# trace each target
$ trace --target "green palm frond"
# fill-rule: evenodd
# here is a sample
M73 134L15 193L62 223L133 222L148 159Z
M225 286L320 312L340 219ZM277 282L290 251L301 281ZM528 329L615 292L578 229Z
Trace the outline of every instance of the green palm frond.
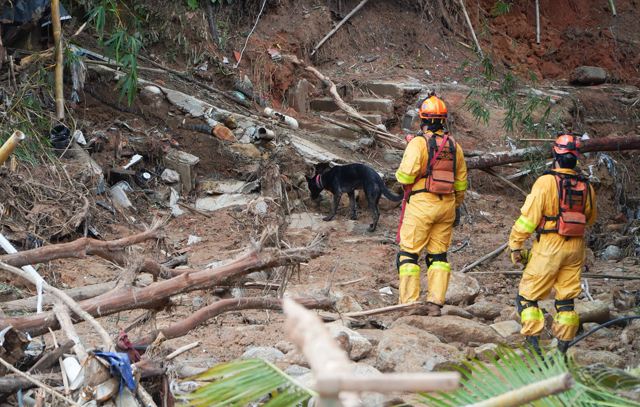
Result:
M535 401L530 405L543 407L568 406L640 406L640 403L616 393L623 390L636 391L640 388L640 378L626 371L599 366L587 368L581 368L565 360L564 356L556 351L546 354L544 359L525 349L515 350L502 346L496 351L495 358L489 362L473 361L465 363L459 370L462 376L461 388L455 392L449 393L423 394L419 396L427 405L446 407L473 404L505 393L509 391L565 373L570 372L576 382L570 390Z
M239 360L217 365L207 371L184 381L195 381L199 385L197 389L190 393L180 397L184 406L218 406L243 407L252 403L257 403L266 407L284 407L304 405L314 396L314 392L302 386L271 363L260 359L250 359L248 360Z

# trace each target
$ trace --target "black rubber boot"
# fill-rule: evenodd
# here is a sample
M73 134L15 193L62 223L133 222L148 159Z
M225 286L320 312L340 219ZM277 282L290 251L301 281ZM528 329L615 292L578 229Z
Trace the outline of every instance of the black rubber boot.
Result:
M536 353L536 354L542 358L542 353L539 344L539 336L526 336L526 342Z

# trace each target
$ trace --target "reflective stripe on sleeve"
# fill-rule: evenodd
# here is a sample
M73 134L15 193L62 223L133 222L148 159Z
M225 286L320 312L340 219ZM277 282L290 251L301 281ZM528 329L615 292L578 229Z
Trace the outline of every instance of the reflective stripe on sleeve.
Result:
M415 181L415 177L398 170L395 175L399 183L407 185L413 184Z
M466 180L462 180L464 181L454 181L454 185L453 183L454 189L456 191L463 191L467 190L468 185L468 181Z
M515 224L517 226L523 231L527 233L532 233L535 231L536 225L523 215L521 215L517 220Z

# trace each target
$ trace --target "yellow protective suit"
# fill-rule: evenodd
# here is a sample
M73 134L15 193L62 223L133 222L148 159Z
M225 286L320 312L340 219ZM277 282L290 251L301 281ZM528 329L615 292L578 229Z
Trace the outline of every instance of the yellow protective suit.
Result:
M573 300L581 293L580 276L584 260L584 237L567 238L554 233L545 233L535 240L531 252L531 257L524 271L519 287L519 307L522 326L521 333L526 336L538 336L544 327L543 313L537 305L537 301L543 299L555 288L556 307L557 311L552 328L554 334L559 340L568 341L574 338L578 329L579 321L577 313L573 309ZM509 249L514 250L522 249L525 241L537 228L544 216L557 216L559 209L558 191L555 176L548 174L537 179L521 210L521 214L512 228L509 240ZM595 192L590 184L585 210L588 225L593 225L597 215ZM575 170L556 168L555 172L576 175ZM556 220L545 221L544 229L554 229Z
M443 306L450 275L450 266L446 259L446 253L451 241L453 225L455 218L455 209L462 204L467 186L467 170L462 148L456 143L456 167L453 194L439 195L428 192L420 192L411 196L407 202L400 232L400 251L398 255L399 287L400 292L399 300L401 304L418 301L420 293L420 267L417 260L425 248L431 261L427 271L428 291L426 301ZM426 137L416 137L409 142L396 175L396 179L414 192L425 188L427 163L429 156ZM436 133L436 137L442 137L442 131Z

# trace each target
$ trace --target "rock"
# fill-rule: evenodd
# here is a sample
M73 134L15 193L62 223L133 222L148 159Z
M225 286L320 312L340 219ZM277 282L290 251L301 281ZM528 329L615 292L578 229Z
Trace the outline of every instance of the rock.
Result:
M169 202L169 206L171 209L171 214L173 217L177 217L185 213L184 212L179 206L178 203L180 198L179 194L175 188L171 187L170 188Z
M231 144L228 148L238 154L247 158L254 159L260 159L262 154L258 148L253 144L241 144Z
M504 305L492 302L485 301L481 301L473 304L464 309L473 315L473 316L487 320L493 320L499 316L504 308Z
M393 164L397 164L401 162L403 155L403 151L401 150L389 149L385 149L383 154L383 158L385 162Z
M293 365L297 365L309 368L309 365L305 357L296 349L294 349L287 353L283 362L285 362Z
M168 184L172 184L180 181L180 175L177 171L167 168L162 172L161 176L161 180L166 183Z
M503 321L490 325L498 334L504 338L506 338L514 334L519 333L522 327L518 322L511 320L507 321Z
M377 346L382 338L384 334L384 331L380 329L359 329L357 332L367 339L373 346Z
M303 212L299 213L292 213L289 218L289 222L288 229L309 229L313 231L319 231L328 228L328 223L322 220L323 216L319 214L310 212Z
M600 351L596 350L571 347L566 354L575 361L578 365L585 366L596 364L603 364L607 366L619 368L625 368L625 360L620 356L614 353L607 351Z
M252 359L257 358L265 360L272 363L280 360L284 359L285 355L279 350L275 348L269 347L251 347L241 355L240 359Z
M247 194L252 192L256 192L259 188L259 182L257 181L248 182L237 180L203 180L198 185L199 189L210 195L215 194Z
M297 377L302 376L311 372L309 368L297 365L291 365L285 369L284 372L288 375L293 377Z
M184 194L188 194L195 186L195 167L200 160L198 157L189 153L171 148L165 156L165 164L167 168L174 170L178 173L181 181L182 188L181 192Z
M195 207L200 210L211 212L228 207L240 205L246 205L256 198L257 194L224 194L220 195L200 198L196 200Z
M336 339L341 332L347 335L350 346L349 356L353 360L360 360L368 356L374 346L365 337L354 331L344 326L341 321L336 321L325 325L329 330L331 334Z
M362 406L373 407L383 407L385 402L385 396L379 393L365 392L360 394ZM364 363L356 363L354 369L351 376L358 377L369 377L383 375L379 370L372 366Z
M120 181L114 185L110 189L110 195L112 200L115 205L121 208L131 208L133 205L127 196L127 192L133 192L133 190L127 181Z
M309 111L309 93L311 89L311 84L305 79L300 79L295 85L288 90L288 99L291 107L299 113L303 114L307 114Z
M574 69L569 78L569 83L573 85L597 85L606 82L607 78L607 71L601 67L587 66L581 66Z
M378 369L384 372L429 372L458 361L463 357L456 347L441 343L437 337L420 328L406 324L395 325L391 328L385 331L377 349L377 357L375 365Z
M490 327L479 322L455 316L430 317L426 316L406 316L398 319L392 324L392 328L401 325L407 325L418 328L437 336L441 340L447 342L454 342L467 343L471 342L484 343L499 343L503 342L502 338Z
M482 361L490 361L495 359L497 357L495 356L499 345L492 343L488 343L480 346L474 349L475 355L476 358Z
M623 257L623 253L620 247L614 245L610 245L605 248L605 249L601 255L601 258L605 260L619 260Z
M591 337L597 338L601 338L605 339L612 338L616 337L616 334L614 332L607 328L602 328L592 333ZM593 323L584 323L583 328L585 332L594 329L600 325L601 324Z
M449 315L458 316L467 319L472 319L473 315L465 310L459 307L451 305L444 305L441 311L442 311L442 315Z
M194 235L189 235L188 237L187 246L195 245L196 244L202 241L202 237L201 237Z
M275 348L281 351L282 353L287 354L292 351L296 349L295 345L294 345L290 342L286 341L282 340L284 341L280 341L275 344Z
M352 297L348 295L336 295L339 293L335 293L334 295L336 299L335 308L339 313L356 312L363 311L362 306Z
M596 301L580 302L576 303L575 309L578 314L580 318L580 323L593 322L602 323L607 322L610 318L610 312L609 305L605 302L598 300L594 300Z
M373 138L365 137L357 140L357 144L362 148L368 148L373 146L375 142L375 141Z
M480 291L480 286L477 280L474 278L465 274L456 272L452 272L447 291L445 301L448 304L456 305L463 304L471 304Z

